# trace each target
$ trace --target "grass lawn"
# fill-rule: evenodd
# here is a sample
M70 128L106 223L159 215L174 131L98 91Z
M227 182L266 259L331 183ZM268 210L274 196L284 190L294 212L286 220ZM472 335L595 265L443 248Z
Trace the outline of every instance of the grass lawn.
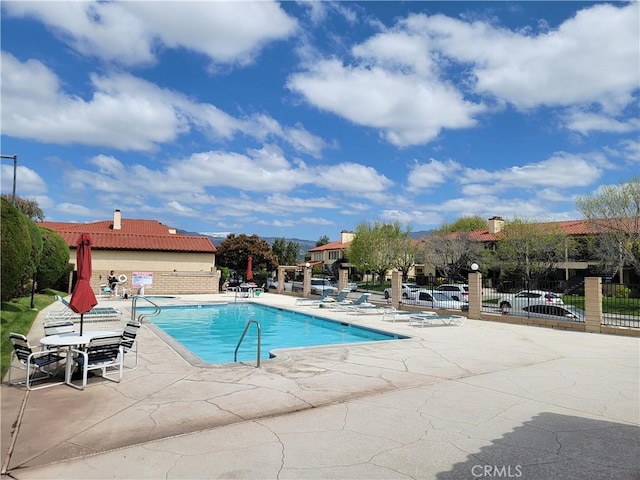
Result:
M12 344L9 339L9 333L19 333L27 336L33 322L38 315L39 311L56 301L54 297L57 294L63 296L67 294L52 290L47 290L43 293L34 295L34 306L36 310L30 310L31 300L31 296L24 297L1 303L1 310L0 314L1 324L0 336L1 340L0 349L0 364L1 378L3 378L8 369L10 356L13 350Z

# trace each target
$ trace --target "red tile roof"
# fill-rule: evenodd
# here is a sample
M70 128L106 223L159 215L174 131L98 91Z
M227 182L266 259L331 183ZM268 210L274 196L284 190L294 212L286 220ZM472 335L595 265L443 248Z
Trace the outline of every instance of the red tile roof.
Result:
M321 246L315 247L311 249L309 249L309 252L316 252L328 250L334 250L345 249L349 246L351 242L345 243L340 242L342 241L334 241Z
M180 252L203 253L216 253L216 248L208 237L192 236L176 233L171 233L171 228L156 221L150 220L126 219L122 218L120 230L113 230L113 221L101 221L90 223L83 223L52 222L46 221L38 222L39 226L50 229L61 235L69 247L75 248L79 233L90 233L93 242L92 249L122 250L171 251Z
M541 227L554 227L564 231L565 234L572 236L594 235L601 232L588 220L567 220L569 221L549 222L539 222L535 224ZM496 241L499 235L489 233L488 228L484 228L470 232L471 240L486 242Z

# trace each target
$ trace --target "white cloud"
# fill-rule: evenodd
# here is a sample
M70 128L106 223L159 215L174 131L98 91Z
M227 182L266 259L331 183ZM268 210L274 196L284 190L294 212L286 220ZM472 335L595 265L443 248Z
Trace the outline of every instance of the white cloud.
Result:
M304 96L311 105L338 115L358 125L372 127L380 130L387 141L397 146L407 146L425 143L434 139L443 128L465 128L476 124L473 116L484 110L482 106L464 100L461 94L446 83L426 80L415 74L406 74L378 67L358 66L347 66L336 60L325 60L317 63L304 72L292 75L287 82L288 88Z
M542 105L561 106L597 103L610 113L618 112L632 100L631 94L638 88L640 62L638 3L632 2L621 7L606 4L585 8L563 23L555 30L536 35L517 33L482 22L468 23L440 15L430 17L419 15L409 17L405 23L410 32L424 32L432 39L434 47L458 61L471 62L479 92L486 92L508 101L519 108L530 108Z
M20 159L18 156L17 167L15 170L16 184L16 195L25 198L31 198L46 194L48 190L45 180L36 172L30 168L20 165ZM11 164L7 163L0 164L0 174L1 188L2 192L8 192L13 193L13 189L14 169L13 160L5 160L3 162L11 162Z
M197 102L184 95L127 74L105 76L91 75L93 93L88 100L63 92L61 83L55 74L39 61L32 60L21 62L10 54L2 52L2 125L4 134L58 144L78 144L110 147L118 150L149 151L157 149L160 144L172 142L195 129L200 131L207 137L220 140L229 139L241 133L260 139L271 138L283 140L297 150L319 158L326 145L323 140L307 131L302 125L283 127L274 119L265 115L257 115L243 119L234 118L211 104Z
M637 131L639 126L638 119L622 121L607 115L580 111L575 111L568 114L565 119L566 125L568 129L576 131L584 135L594 132L600 132L623 133Z
M215 62L244 65L252 62L261 49L269 42L286 38L294 33L297 27L297 21L286 14L277 2L265 1L256 2L131 2L3 2L3 14L12 16L37 18L58 33L60 38L82 55L98 57L106 61L131 66L156 62L156 49L163 47L178 49L182 48L205 54Z
M409 168L407 182L407 190L411 192L420 192L429 191L449 181L458 177L458 173L463 167L456 162L451 160L444 162L432 159L427 163L422 164L417 162Z
M544 106L570 107L597 104L604 118L573 118L569 127L585 133L593 129L622 132L637 128L635 123L617 119L628 105L635 104L634 94L639 84L640 60L638 2L621 6L601 5L585 8L553 30L534 34L527 28L514 31L495 26L492 20L460 20L441 15L412 14L394 26L352 47L352 59L322 58L306 63L305 70L290 76L286 86L304 97L310 105L344 118L356 124L377 129L389 143L402 147L427 143L436 139L443 129L458 129L474 126L480 113L487 111L486 102L508 102L519 109L529 109ZM451 71L458 78L456 86L451 83Z
M354 163L341 163L336 165L320 167L316 168L313 175L309 181L318 186L352 195L379 193L390 187L393 183L385 176L380 174L372 167Z

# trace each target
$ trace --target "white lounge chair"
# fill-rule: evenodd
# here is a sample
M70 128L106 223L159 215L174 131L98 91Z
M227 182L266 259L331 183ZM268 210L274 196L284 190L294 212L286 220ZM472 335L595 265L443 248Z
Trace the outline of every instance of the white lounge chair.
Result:
M330 292L326 291L318 298L300 298L296 299L295 305L316 305L324 301L331 301L329 300L328 300L330 296Z
M366 315L389 314L393 312L398 312L395 308L391 306L383 306L366 302L359 305L347 305L346 309L348 314L359 315Z
M420 325L422 328L426 325L434 325L457 326L461 326L465 323L466 317L459 315L446 315L411 315L409 321L409 325L416 324Z
M346 311L350 307L365 305L373 305L368 302L368 298L370 297L371 293L363 293L359 298L354 301L346 299L341 302L335 303L331 303L327 304L326 308L329 308L333 310L340 311Z
M390 319L393 323L397 320L402 321L409 321L411 316L416 316L420 315L429 316L434 316L438 314L433 311L422 311L422 312L402 310L394 310L386 312L383 312L383 321Z
M343 289L339 294L334 297L329 295L328 297L321 301L316 303L311 303L311 306L316 306L320 308L331 308L332 305L337 305L342 304L345 302L351 302L346 298L351 291L347 289Z
M45 322L50 322L64 320L80 320L80 315L72 310L68 301L57 295L54 296L59 301L66 307L61 310L50 312L47 313ZM94 307L92 310L84 314L84 321L117 319L122 315L121 311L113 307Z

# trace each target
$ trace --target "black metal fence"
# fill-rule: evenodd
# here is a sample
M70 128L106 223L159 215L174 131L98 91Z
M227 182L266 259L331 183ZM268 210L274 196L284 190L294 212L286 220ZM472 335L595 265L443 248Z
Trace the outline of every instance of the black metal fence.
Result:
M585 297L584 278L580 281L515 281L501 282L494 287L487 283L483 289L483 311L489 313L499 313L513 315L579 322L584 322ZM602 325L640 328L640 284L618 284L603 282L602 287ZM558 296L560 301L553 295L546 295L541 292L548 292Z
M605 283L602 285L603 301L603 318L602 323L606 325L615 326L640 328L640 284L623 284Z

